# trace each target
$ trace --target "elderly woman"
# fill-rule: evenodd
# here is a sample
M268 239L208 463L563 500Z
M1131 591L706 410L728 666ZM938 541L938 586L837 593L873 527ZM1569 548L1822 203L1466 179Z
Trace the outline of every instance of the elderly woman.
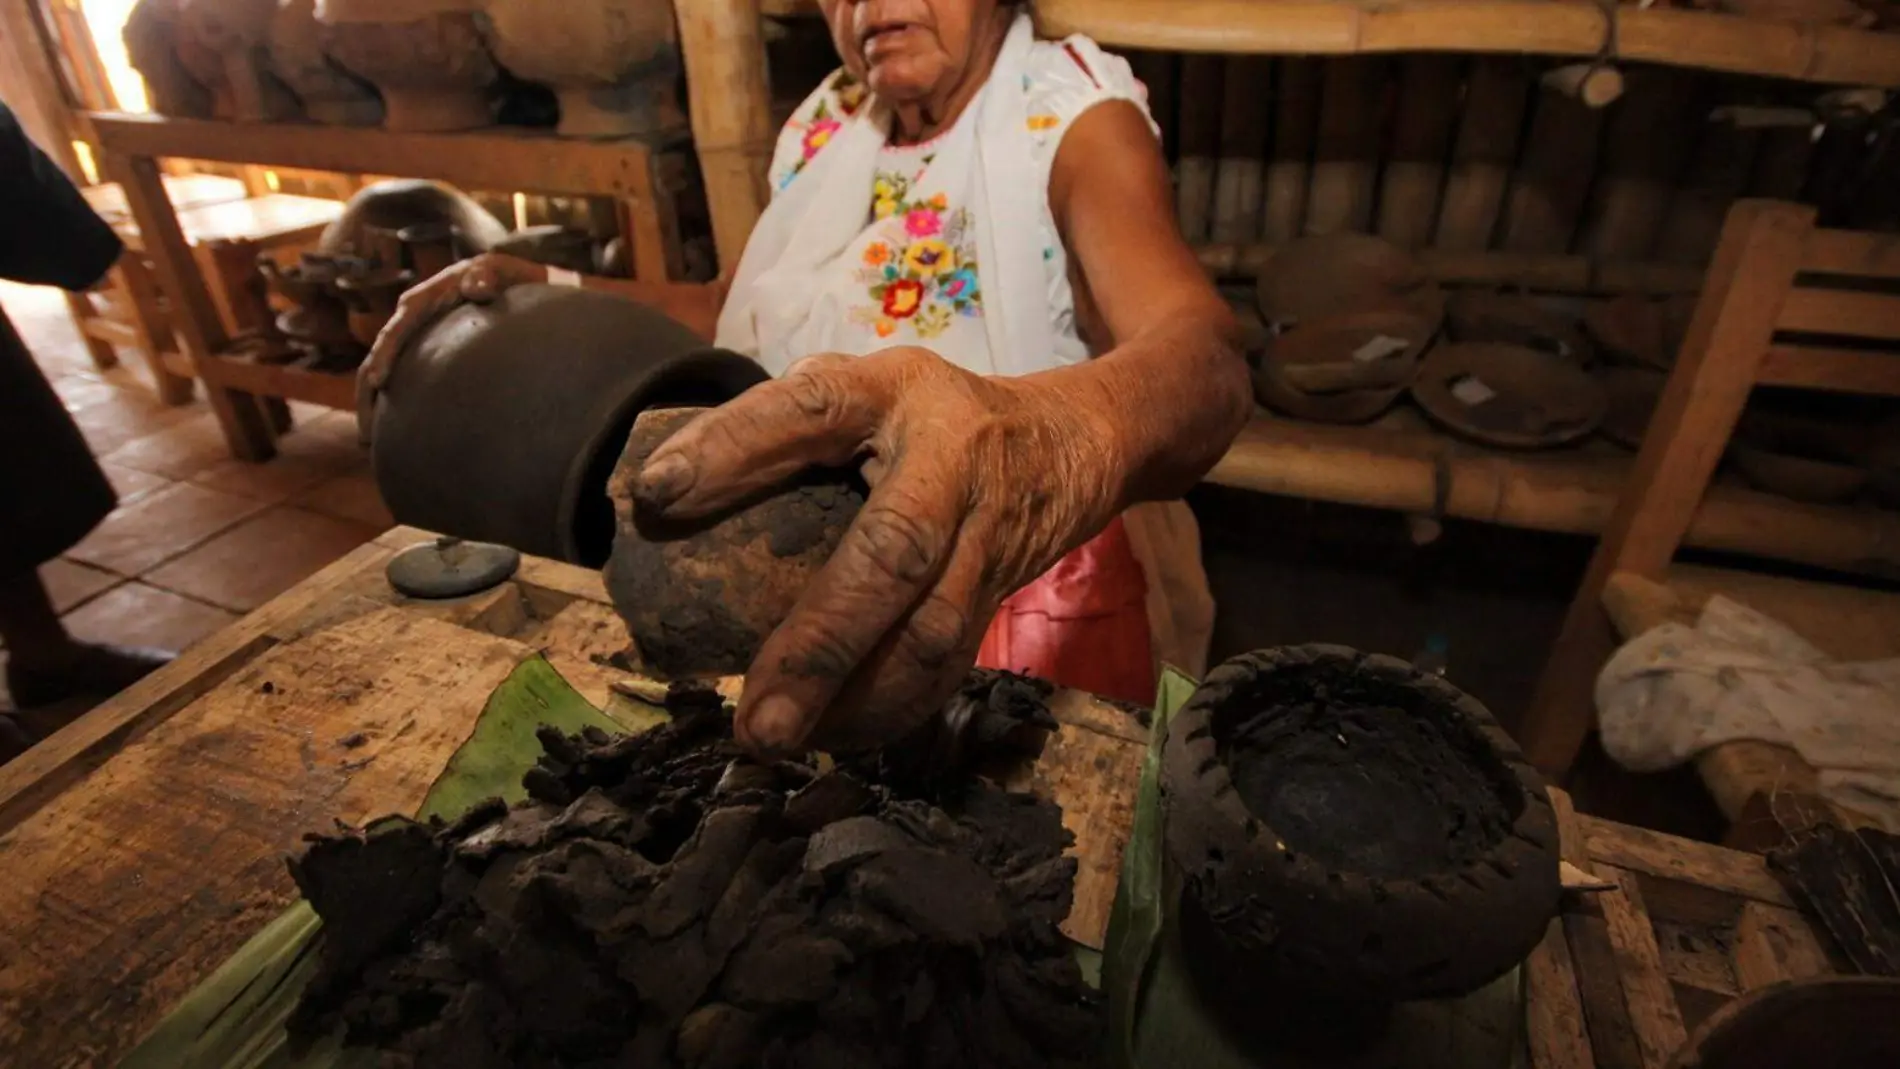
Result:
M896 737L936 710L973 663L1029 671L1064 684L1145 703L1152 695L1157 661L1203 669L1213 616L1191 513L1176 499L1213 465L1243 424L1251 404L1232 317L1180 236L1155 129L1127 64L1083 38L1037 40L1028 13L1006 0L821 0L843 66L799 107L782 134L768 174L774 194L723 297L716 343L754 357L778 377L688 425L651 457L634 490L642 506L681 519L715 512L810 465L861 462L873 493L840 548L751 666L735 727L741 740L765 751L795 749L835 731ZM456 300L486 300L508 285L547 281L622 292L696 318L667 288L576 275L489 255L457 266L410 292L361 373L369 397L410 334Z

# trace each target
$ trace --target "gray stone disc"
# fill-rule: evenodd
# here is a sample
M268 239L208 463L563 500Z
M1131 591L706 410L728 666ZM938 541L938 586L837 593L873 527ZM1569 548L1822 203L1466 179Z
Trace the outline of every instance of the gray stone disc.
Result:
M387 581L399 592L414 598L441 599L464 597L493 587L515 575L522 556L517 550L501 545L445 537L405 548L392 558L386 568Z

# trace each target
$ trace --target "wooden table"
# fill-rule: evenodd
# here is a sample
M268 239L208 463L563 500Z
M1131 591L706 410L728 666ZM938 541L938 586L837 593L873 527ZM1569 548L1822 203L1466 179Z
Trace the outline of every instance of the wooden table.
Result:
M602 704L618 671L594 660L629 645L596 572L529 557L513 581L472 598L432 603L407 600L387 587L382 566L395 551L430 536L398 527L191 649L175 663L87 715L0 772L0 1066L111 1065L191 989L295 897L283 863L305 832L415 809L493 690L519 661L539 650L590 699ZM1684 1027L1743 989L1828 967L1825 952L1758 858L1570 814L1564 797L1566 848L1579 863L1618 882L1618 890L1572 903L1531 963L1531 1047L1539 1067L1604 1067L1655 1066ZM1065 928L1078 941L1100 945L1131 818L1145 732L1127 712L1072 691L1052 703L1062 728L1020 782L1060 802L1081 863L1075 908Z

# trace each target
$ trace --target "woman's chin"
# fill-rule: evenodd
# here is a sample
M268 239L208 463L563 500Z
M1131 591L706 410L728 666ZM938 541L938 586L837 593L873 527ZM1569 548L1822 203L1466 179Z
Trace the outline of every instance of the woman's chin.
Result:
M926 99L935 85L938 73L935 65L905 57L894 58L869 65L865 83L879 98L891 104L906 104Z

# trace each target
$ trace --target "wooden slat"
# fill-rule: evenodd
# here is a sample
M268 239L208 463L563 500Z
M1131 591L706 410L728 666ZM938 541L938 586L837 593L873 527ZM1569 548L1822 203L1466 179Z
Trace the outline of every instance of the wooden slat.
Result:
M1423 274L1446 283L1505 286L1570 293L1638 293L1654 295L1693 294L1700 289L1705 275L1700 268L1653 262L1596 260L1585 256L1475 249L1422 248L1414 251L1415 260ZM1195 253L1206 271L1220 278L1256 278L1266 269L1277 249L1272 243L1209 243L1195 245Z
M1688 1037L1668 978L1635 874L1612 868L1599 874L1616 881L1619 889L1597 895L1621 978L1628 1012L1645 1069L1663 1069Z
M80 321L80 329L87 337L118 346L136 347L140 340L140 333L133 325L110 318L100 314L95 314Z
M1581 818L1593 860L1601 864L1703 887L1782 908L1794 908L1794 902L1779 881L1768 871L1765 860L1760 856L1695 842L1583 814Z
M1900 396L1900 352L1891 353L1794 345L1776 345L1769 349L1757 374L1757 382L1762 385L1799 387L1813 389L1885 396Z
M171 157L354 173L391 174L451 181L470 188L576 194L597 194L644 200L651 197L648 158L656 146L673 143L678 137L601 141L561 138L551 134L501 130L446 134L424 134L310 124L241 124L118 113L93 113L90 126L105 149L132 156Z
M354 411L356 406L354 375L307 370L296 366L263 364L244 359L216 357L202 366L207 380L227 388L260 395L307 402L346 411Z
M1900 296L1855 291L1796 288L1786 298L1777 327L1782 330L1883 339L1900 339Z
M1744 906L1736 928L1733 952L1735 974L1745 992L1773 983L1819 976L1832 971L1825 952L1805 918L1798 911L1750 901Z
M1560 917L1551 919L1544 937L1526 963L1527 983L1526 1027L1532 1069L1597 1069L1586 1024L1586 1016L1566 935L1564 920Z
M1880 234L1855 231L1816 229L1809 236L1802 262L1802 270L1830 274L1900 278L1900 234Z

